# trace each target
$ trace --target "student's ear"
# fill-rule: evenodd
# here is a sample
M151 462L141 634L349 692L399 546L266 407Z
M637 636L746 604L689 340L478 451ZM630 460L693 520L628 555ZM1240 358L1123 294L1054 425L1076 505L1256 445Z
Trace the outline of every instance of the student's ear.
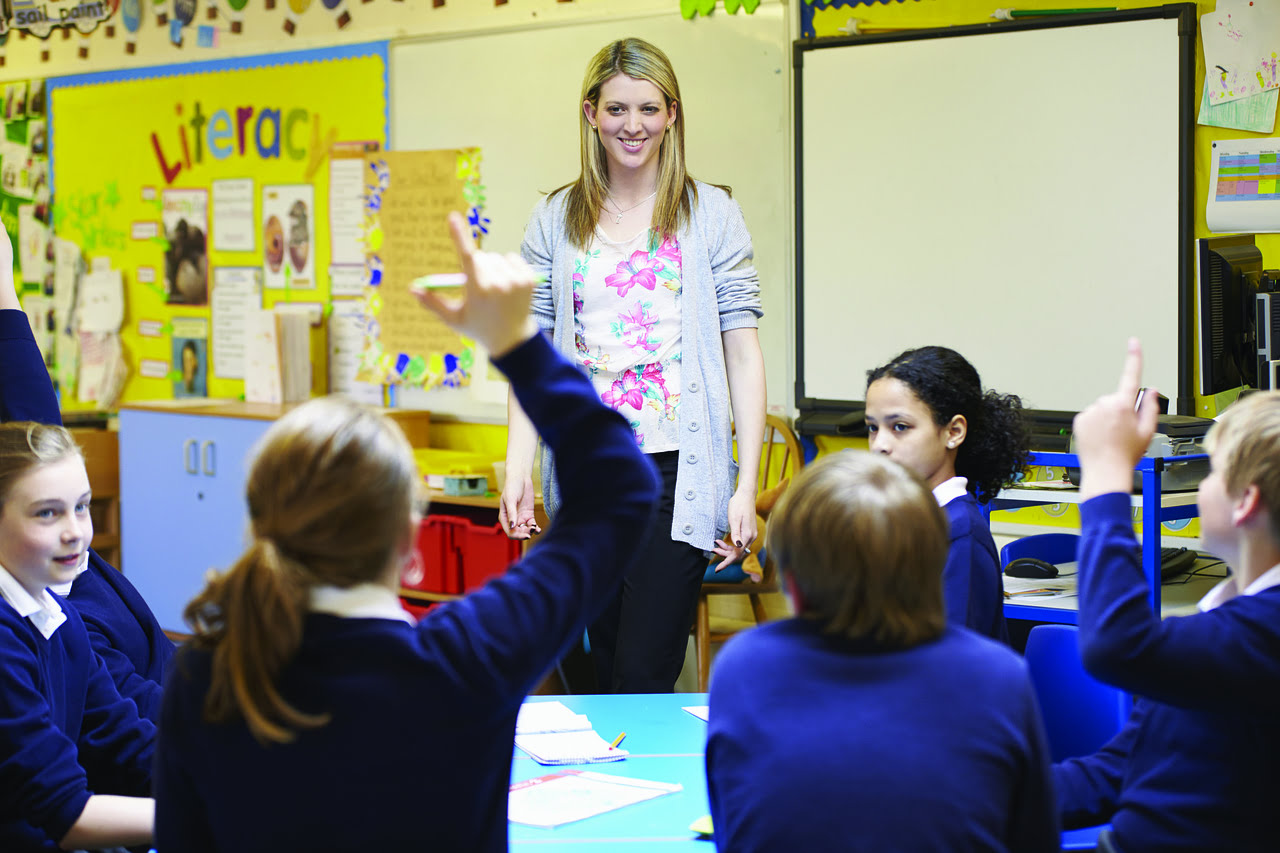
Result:
M1233 526L1240 527L1260 520L1269 525L1269 519L1260 519L1259 514L1264 514L1268 511L1261 499L1260 490L1256 484L1248 484L1232 509L1232 518Z
M962 415L958 414L953 416L945 428L948 449L957 449L964 441L967 435L967 419Z

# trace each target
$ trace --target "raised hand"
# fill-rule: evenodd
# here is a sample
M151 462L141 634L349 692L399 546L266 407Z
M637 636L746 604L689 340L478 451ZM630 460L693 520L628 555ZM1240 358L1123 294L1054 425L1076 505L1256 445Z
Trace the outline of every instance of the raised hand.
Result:
M449 229L467 280L462 299L448 299L429 291L414 291L418 300L456 330L481 343L493 357L500 357L538 332L529 312L532 293L537 280L531 268L517 255L482 252L477 249L469 227L460 214L453 212L448 217Z
M1082 471L1081 496L1086 498L1109 492L1130 492L1132 488L1132 471L1147 449L1156 427L1159 414L1157 395L1154 388L1149 388L1135 411L1135 401L1141 386L1142 352L1138 339L1129 339L1128 349L1116 391L1101 397L1074 418L1073 431Z

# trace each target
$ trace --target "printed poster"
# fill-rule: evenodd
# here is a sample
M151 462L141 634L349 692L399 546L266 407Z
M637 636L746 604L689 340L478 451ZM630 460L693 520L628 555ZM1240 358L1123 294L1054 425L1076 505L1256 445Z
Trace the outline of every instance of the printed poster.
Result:
M314 266L315 228L314 187L310 185L276 185L263 187L263 208L264 286L273 289L315 287Z
M207 245L208 223L208 189L165 189L161 191L164 235L168 244L164 256L166 299L168 304L203 305L208 304L208 264Z
M204 317L185 317L172 319L173 332L172 339L173 389L175 398L207 397L207 372L208 322Z

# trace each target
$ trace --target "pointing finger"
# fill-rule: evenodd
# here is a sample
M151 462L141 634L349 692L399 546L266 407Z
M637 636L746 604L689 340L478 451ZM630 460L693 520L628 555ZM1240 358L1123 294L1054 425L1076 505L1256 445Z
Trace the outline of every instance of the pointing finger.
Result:
M1121 374L1118 392L1125 399L1131 400L1135 399L1140 387L1142 368L1142 354L1140 342L1137 338L1129 338L1128 348Z

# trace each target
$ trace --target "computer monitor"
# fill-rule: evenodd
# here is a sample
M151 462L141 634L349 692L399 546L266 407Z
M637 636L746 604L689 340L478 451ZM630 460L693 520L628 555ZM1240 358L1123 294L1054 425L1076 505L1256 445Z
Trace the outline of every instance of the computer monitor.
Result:
M1242 387L1259 388L1256 299L1262 270L1262 255L1255 245L1253 235L1235 235L1197 240L1197 278L1199 293L1200 394L1210 396Z

